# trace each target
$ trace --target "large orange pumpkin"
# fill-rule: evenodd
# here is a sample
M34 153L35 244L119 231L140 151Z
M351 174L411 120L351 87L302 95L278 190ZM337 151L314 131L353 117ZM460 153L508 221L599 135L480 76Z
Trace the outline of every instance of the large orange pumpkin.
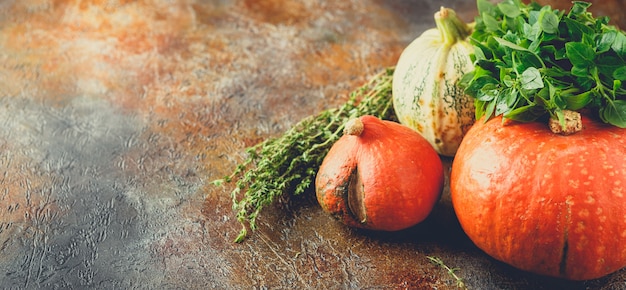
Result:
M346 125L346 133L333 145L319 168L316 179L316 196L323 210L331 214L346 225L374 230L393 231L408 228L422 221L428 216L441 195L444 179L442 162L434 148L417 132L396 122L381 120L372 116L363 116Z
M498 117L487 122L479 121L470 129L462 142L453 162L451 176L451 191L453 206L464 231L477 246L496 259L530 272L574 280L584 280L602 277L626 266L626 130L604 124L583 116L583 130L568 137L552 133L546 125L538 122L502 125L502 119Z

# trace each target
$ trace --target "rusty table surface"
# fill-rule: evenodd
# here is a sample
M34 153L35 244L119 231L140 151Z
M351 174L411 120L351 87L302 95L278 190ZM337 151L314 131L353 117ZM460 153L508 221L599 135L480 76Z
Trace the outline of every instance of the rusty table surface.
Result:
M349 93L385 67L394 65L402 49L425 29L434 27L432 15L442 5L455 8L466 22L474 18L475 1L367 0L328 1L318 0L108 0L0 0L0 287L23 289L349 289L455 289L455 281L444 268L431 264L425 256L439 256L472 289L626 289L626 270L593 281L569 282L529 274L495 261L476 248L464 235L455 218L447 189L429 219L416 227L396 233L374 233L346 228L321 211L311 194L289 199L266 209L259 218L259 229L241 244L232 243L240 228L231 208L229 188L214 187L209 182L228 174L245 155L244 149L268 137L278 136L305 116L342 104ZM595 1L593 10L610 15L619 24L624 4L619 1Z

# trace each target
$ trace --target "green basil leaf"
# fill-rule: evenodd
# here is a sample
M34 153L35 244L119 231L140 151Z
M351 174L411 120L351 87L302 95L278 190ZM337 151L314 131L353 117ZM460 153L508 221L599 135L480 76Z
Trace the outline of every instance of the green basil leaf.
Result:
M491 118L494 112L495 107L496 103L497 102L492 101L490 102L488 102L485 107L484 114L486 120Z
M477 8L480 16L481 15L482 17L483 13L487 14L492 15L494 14L495 8L496 6L489 1L487 0L477 0Z
M522 43L522 41L520 37L516 34L511 32L512 31L507 31L507 33L502 36L502 40L503 38L504 40L518 45ZM502 45L501 42L500 45Z
M606 26L609 24L610 18L607 16L603 16L596 18L595 24L596 28L596 31L600 31Z
M522 88L526 90L530 90L539 89L544 87L544 85L543 81L541 77L541 74L537 68L533 67L530 67L524 71L521 76L521 80Z
M485 110L485 105L488 103L481 101L477 100L476 99L474 103L475 111L475 119L477 120L481 118L484 114Z
M516 17L514 19L516 23L515 25L516 29L516 33L520 34L523 33L523 28L524 24L527 24L527 21L524 14L523 16L523 14Z
M529 24L532 25L536 25L534 24L540 25L539 21L540 17L540 11L534 10L529 12L528 21Z
M588 75L580 76L576 77L574 81L580 89L584 91L591 90L597 84L593 77L587 74Z
M489 102L494 100L497 99L500 94L500 92L495 85L487 85L481 89L479 95L478 93L477 99L481 101Z
M521 14L520 8L516 5L511 3L503 2L502 2L497 4L498 9L506 16L511 18L515 18Z
M474 51L475 61L478 60L487 60L487 58L485 54L481 48L482 47L476 46L474 46Z
M553 45L548 45L544 43L542 44L540 44L539 49L540 49L540 53L544 53L550 55L555 55L557 52L557 50L555 46Z
M566 51L565 47L562 47L555 52L554 56L557 61L559 60L563 60L567 59Z
M501 115L509 111L508 101L506 95L504 94L497 100L496 104L495 113L496 116Z
M484 13L482 16L482 18L488 32L493 32L491 33L497 32L501 30L499 22L496 19L496 18L489 14Z
M615 80L619 80L622 81L626 80L626 68L625 66L621 66L615 70L612 75Z
M556 109L554 112L555 116L556 115L560 125L561 125L562 128L565 128L565 120L563 111L560 109Z
M548 68L542 69L542 72L544 76L546 76L556 78L560 78L564 77L569 76L572 74L570 73L565 71L558 67L551 67L553 68Z
M528 39L532 41L537 41L540 37L542 35L542 31L540 26L538 22L533 25L531 25L527 23L525 23L523 28L524 34L524 36Z
M495 38L499 36L495 36L492 34L487 38L483 44L485 46L493 53L492 58L497 59L499 59L502 54L504 54L504 50L503 52L501 46Z
M518 52L516 55L518 60L522 62L522 65L523 69L519 71L522 71L529 67L533 67L540 68L544 66L540 58L537 54L529 52Z
M546 111L543 107L532 104L516 108L506 113L503 117L516 121L525 122L529 122L533 121L537 119L546 113Z
M567 105L567 102L562 98L560 94L555 94L557 95L552 96L551 100L555 107L561 109L565 109Z
M548 5L543 8L547 8L549 9L542 9L540 16L541 30L546 33L554 34L554 33L558 32L558 27L560 20L558 16L550 9Z
M524 51L528 51L531 52L528 49L518 45L510 41L498 37L494 37L494 41L495 40L501 45L505 47L507 47L514 50Z
M621 128L626 128L626 100L614 100L616 101L608 102L607 106L600 110L601 118L606 122Z
M501 81L508 77L511 78L513 77L514 73L513 74L514 70L508 67L500 67L499 74L499 80Z
M515 83L515 82L510 75L505 75L505 76L501 78L502 82L508 87L512 87Z
M475 70L472 70L466 73L459 79L457 84L462 88L465 89L467 88L474 78L475 72Z
M548 89L549 99L555 98L554 97L557 93L557 89L552 82L548 80L548 81L544 82L548 85L546 86Z
M491 75L493 70L494 71L496 67L493 60L479 60L475 62L476 69L480 69L478 76L483 76L481 75L487 74Z
M534 99L535 103L539 104L543 104L543 106L550 109L559 108L560 104L560 100L558 100L557 91L556 87L548 80L546 80L544 88L543 88L537 92Z
M563 40L561 39L558 33L554 34L542 34L543 41L547 43L546 44L553 42L560 42Z
M600 73L606 77L615 78L614 73L617 69L624 67L624 63L621 59L614 55L608 54L604 54L596 57L595 65Z
M571 74L578 77L587 77L590 75L589 72L588 67L574 66L571 70Z
M519 16L514 18L506 17L502 20L502 25L506 30L514 32L516 34L518 34L521 30L525 21L520 21L520 18L523 18Z
M473 42L472 44L473 44L475 51L476 54L480 53L480 54L485 56L486 59L490 59L493 58L493 54L491 49L486 45L482 43L477 43Z
M489 98L486 100L491 100L490 95L485 96L485 93L495 88L498 83L498 81L494 78L489 75L485 75L478 77L474 76L474 78L465 89L466 93L473 96L478 99L482 99Z
M571 110L578 110L583 108L588 104L590 103L592 99L592 95L591 91L588 91L583 93L575 95L568 96L564 96L561 98L565 101L566 105L565 108Z
M622 33L618 33L615 35L615 39L611 47L617 54L618 55L623 58L626 54L626 36Z
M586 67L592 64L596 54L594 49L590 46L586 44L579 42L567 42L565 45L566 50L566 54L569 59L574 66L582 67Z
M601 34L597 41L596 46L596 52L598 53L602 53L607 51L610 50L617 36L617 31L613 30L609 30Z
M492 74L491 67L492 69L493 65L492 61L486 61L488 60L483 61L480 61L481 65L475 67L474 74L474 79L483 78L481 77L486 77L490 78L489 82L493 83L497 83L496 79L492 77L493 72ZM481 84L484 86L485 83Z
M506 94L506 106L509 108L514 108L514 107L520 100L519 96L519 92L514 88L508 88Z
M595 53L596 40L596 36L594 31L593 33L583 35L582 40L581 42L587 45L592 48Z
M580 1L573 1L573 5L569 12L568 16L572 17L575 16L580 16L586 13L587 9L587 8L591 6L591 3Z
M590 34L594 34L594 30L581 23L576 21L576 20L568 18L564 18L563 20L565 23L567 27L568 35L568 40L571 41L582 41L583 35Z
M538 93L534 95L534 103L542 107L549 108L551 107L549 102L547 100L549 97L547 91L548 91L547 88L541 89Z

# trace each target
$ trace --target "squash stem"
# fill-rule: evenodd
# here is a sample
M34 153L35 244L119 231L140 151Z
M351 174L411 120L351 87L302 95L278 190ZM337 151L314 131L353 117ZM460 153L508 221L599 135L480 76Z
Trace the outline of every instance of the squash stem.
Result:
M579 112L568 110L562 110L562 116L554 116L549 119L549 127L552 132L556 134L567 135L573 134L582 130L582 120L581 115Z
M343 134L347 135L360 136L364 129L364 125L362 121L358 118L353 118L346 123Z
M441 34L442 40L444 44L449 46L459 41L466 39L472 32L472 27L461 20L457 17L456 13L453 9L447 8L442 6L438 12L436 12L434 16L436 25Z

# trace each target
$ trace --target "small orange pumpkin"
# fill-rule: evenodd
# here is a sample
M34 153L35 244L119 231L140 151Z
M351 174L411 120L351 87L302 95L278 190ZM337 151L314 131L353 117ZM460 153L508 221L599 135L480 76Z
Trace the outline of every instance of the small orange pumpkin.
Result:
M362 116L347 123L342 137L333 145L320 166L315 182L317 199L324 211L328 212L348 226L375 230L394 231L408 228L421 222L428 216L441 195L444 180L443 167L440 157L429 142L418 133L410 128L395 122L381 120L373 116Z

